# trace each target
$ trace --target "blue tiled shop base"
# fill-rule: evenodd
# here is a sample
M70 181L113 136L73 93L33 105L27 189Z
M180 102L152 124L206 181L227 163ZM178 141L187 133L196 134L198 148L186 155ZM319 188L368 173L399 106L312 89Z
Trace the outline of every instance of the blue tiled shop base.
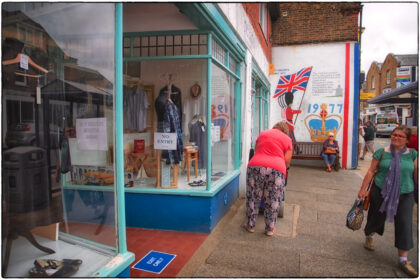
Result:
M132 227L158 229L181 231L206 233L210 233L236 200L239 194L238 187L239 177L236 177L216 194L212 197L196 196L158 194L126 193L125 197L126 207L126 227Z

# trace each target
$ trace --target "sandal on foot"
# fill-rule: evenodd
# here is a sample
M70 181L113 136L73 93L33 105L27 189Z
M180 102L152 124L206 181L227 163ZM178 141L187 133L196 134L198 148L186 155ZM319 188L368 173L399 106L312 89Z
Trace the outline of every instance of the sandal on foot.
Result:
M248 231L248 232L253 233L255 232L255 228L252 228L248 226L248 223L246 223L241 226Z
M267 236L271 236L274 235L275 231L276 233L276 228L273 228L273 230L266 231L265 233Z

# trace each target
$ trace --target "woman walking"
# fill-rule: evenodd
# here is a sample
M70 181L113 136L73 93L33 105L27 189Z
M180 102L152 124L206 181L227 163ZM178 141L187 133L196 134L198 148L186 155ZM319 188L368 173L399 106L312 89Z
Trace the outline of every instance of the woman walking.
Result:
M411 266L411 262L407 261L408 252L413 246L412 220L414 200L414 188L417 182L417 151L406 146L411 134L411 129L401 126L393 130L391 137L391 146L379 149L374 153L371 165L363 180L361 188L358 194L359 199L364 199L367 195L366 188L378 166L377 173L371 193L367 221L364 231L366 236L364 247L370 251L374 250L373 238L375 233L383 235L384 231L385 221L394 222L395 230L395 241L394 245L397 249L399 258L399 267L408 275L412 277L418 277L417 271Z
M265 230L266 235L271 236L275 233L275 226L280 206L280 203L283 199L286 174L286 170L290 163L292 155L292 140L283 131L287 125L285 122L279 122L270 129L261 132L256 141L255 154L249 162L247 169L247 188L246 192L247 200L246 204L247 208L246 212L248 220L243 226L248 232L254 232L258 213L262 197L264 197L264 208Z

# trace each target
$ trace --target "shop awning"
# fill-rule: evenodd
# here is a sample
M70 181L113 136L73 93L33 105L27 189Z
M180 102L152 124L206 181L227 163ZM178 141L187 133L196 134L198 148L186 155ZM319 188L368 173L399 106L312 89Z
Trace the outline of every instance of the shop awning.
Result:
M370 99L368 101L369 104L373 104L396 103L417 103L418 101L418 81L409 84L405 86L394 89L389 92L380 95Z

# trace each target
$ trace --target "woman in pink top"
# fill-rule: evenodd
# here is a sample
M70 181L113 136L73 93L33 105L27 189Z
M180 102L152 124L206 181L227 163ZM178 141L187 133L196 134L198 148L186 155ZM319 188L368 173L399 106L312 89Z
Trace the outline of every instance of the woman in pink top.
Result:
M250 232L254 232L258 213L262 197L264 196L264 214L266 235L270 236L274 234L275 230L275 225L284 191L286 174L286 170L290 163L292 155L292 140L282 131L287 131L287 124L283 121L274 125L272 129L266 130L261 132L256 141L255 154L249 162L247 168L247 188L246 192L247 200L246 204L248 221L242 226Z

